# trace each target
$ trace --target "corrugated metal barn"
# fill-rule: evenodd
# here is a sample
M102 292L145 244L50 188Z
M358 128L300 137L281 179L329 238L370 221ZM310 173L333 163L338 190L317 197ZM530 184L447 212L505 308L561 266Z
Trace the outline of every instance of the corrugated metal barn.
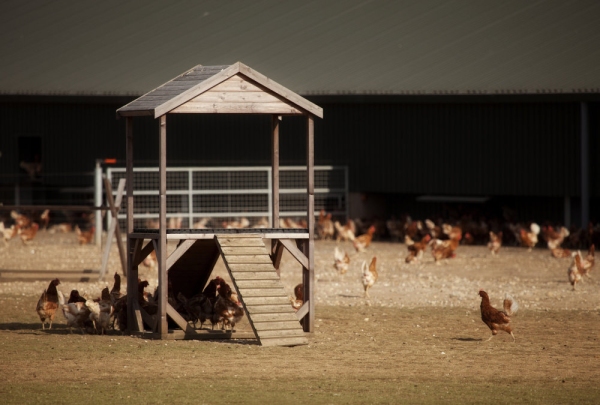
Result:
M1 6L0 118L2 125L0 140L0 202L7 204L74 203L90 198L96 158L125 158L125 123L115 118L115 110L197 64L216 65L242 61L324 108L324 119L315 122L315 164L348 165L351 215L387 217L409 213L415 217L453 214L463 209L475 209L487 215L501 215L501 209L514 211L515 220L570 222L599 221L600 174L598 133L600 129L600 51L600 3L592 1L543 1L525 5L521 2L440 1L362 2L326 3L310 1L299 4L268 0L253 2L213 2L177 3L147 2L142 6L118 2L83 4L61 1L46 3L8 1ZM177 116L169 119L168 166L269 165L269 118L228 114L219 116ZM302 123L295 118L283 118L281 130L281 165L305 163ZM144 133L147 141L136 146L136 161L156 164L158 136L154 120L136 120L136 133ZM30 176L20 162L33 163L43 161L42 172Z

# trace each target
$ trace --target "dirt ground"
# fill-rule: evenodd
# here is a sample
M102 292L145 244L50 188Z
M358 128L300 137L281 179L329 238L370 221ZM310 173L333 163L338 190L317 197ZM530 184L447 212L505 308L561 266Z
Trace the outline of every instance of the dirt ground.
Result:
M351 254L350 270L344 275L337 274L332 266L335 242L316 241L316 328L307 345L290 348L262 348L251 340L217 341L159 341L127 336L115 331L106 336L69 334L59 313L52 331L44 331L34 310L37 299L50 280L16 281L6 270L76 271L100 268L100 250L94 246L78 246L74 235L52 235L41 233L28 247L14 240L0 250L0 397L6 403L67 403L84 400L102 401L115 399L125 403L218 403L227 398L242 403L288 403L301 400L319 403L600 403L600 292L595 272L573 292L566 275L571 259L554 259L546 249L503 248L495 258L482 246L460 246L455 258L436 266L428 252L420 265L405 265L406 246L399 243L375 242L365 253ZM480 319L478 289L486 289L494 306L500 306L505 292L516 298L521 308L513 320L516 343L504 332L487 342L490 332ZM91 297L97 297L104 286L113 284L110 275L120 270L117 249L112 247L107 281L64 282L58 287L65 293L74 288ZM360 278L360 262L378 257L379 279L370 292L371 300L364 300ZM291 291L300 280L300 266L286 252L282 264L282 281ZM156 270L140 267L141 275L156 287ZM227 275L221 262L217 263L216 274ZM338 246L351 253L352 245L344 242ZM237 329L248 330L247 322Z

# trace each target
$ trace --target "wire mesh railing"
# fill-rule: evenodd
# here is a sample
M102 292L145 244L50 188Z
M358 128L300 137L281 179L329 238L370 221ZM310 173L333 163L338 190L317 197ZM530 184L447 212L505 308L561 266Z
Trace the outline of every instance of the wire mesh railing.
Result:
M217 228L237 226L250 227L279 227L281 224L271 224L272 212L272 167L183 167L181 168L167 168L166 178L167 212L168 228ZM316 215L322 208L336 216L346 218L348 214L348 172L346 166L315 166L315 209ZM159 215L159 175L158 168L134 168L133 184L134 212L134 228L156 228ZM280 166L280 217L295 221L306 219L307 211L306 188L307 180L306 167L298 166ZM106 172L107 177L114 186L127 174L124 167L107 167ZM124 200L118 216L122 227L126 217L126 200Z

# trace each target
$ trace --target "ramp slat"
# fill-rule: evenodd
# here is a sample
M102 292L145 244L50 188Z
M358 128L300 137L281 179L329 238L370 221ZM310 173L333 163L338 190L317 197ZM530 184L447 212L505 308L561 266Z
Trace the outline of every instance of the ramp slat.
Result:
M247 307L249 311L255 314L281 313L289 313L291 306L289 302L284 305L248 305Z
M279 278L276 273L263 271L264 272L231 272L235 275L236 279L241 280L278 280Z
M296 338L292 337L290 338L271 338L261 339L261 344L266 347L273 346L289 346L304 345L309 343L306 337L298 337Z
M286 297L281 296L273 297L259 297L244 297L244 303L249 306L252 305L290 305L290 300Z
M265 346L291 346L309 343L289 301L289 297L273 265L272 260L262 239L259 235L216 235L216 238L220 251L233 283L238 293L238 298L243 304L247 317L261 344Z
M284 297L287 299L289 296L284 290L280 289L268 289L248 288L250 289L244 288L245 289L240 288L239 290L241 294L245 297Z
M288 329L292 329L297 327L298 323L297 318L295 321L267 322L255 322L254 325L257 331L279 330Z
M269 264L273 265L270 257L266 254L263 255L238 255L240 256L232 255L224 255L225 259L227 263L238 263L251 264L256 263Z

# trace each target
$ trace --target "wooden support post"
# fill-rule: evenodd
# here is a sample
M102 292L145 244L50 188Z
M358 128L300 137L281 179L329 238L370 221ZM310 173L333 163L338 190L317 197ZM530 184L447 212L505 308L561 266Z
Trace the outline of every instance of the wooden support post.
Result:
M272 166L272 228L279 228L279 129L280 117L276 115L272 115L272 155L271 153Z
M157 258L159 275L158 279L159 296L158 311L159 319L158 332L162 339L166 339L168 332L167 311L168 280L166 271L167 249L167 222L166 169L167 146L166 141L166 115L159 116L159 232Z
M314 288L314 237L315 227L314 204L314 120L312 116L308 114L307 119L307 213L307 219L309 238L305 245L304 253L308 259L308 268L303 268L304 300L309 302L309 311L307 315L304 319L303 326L305 332L313 332L315 319Z
M143 331L143 325L139 316L138 317L139 311L137 311L138 305L138 265L134 263L134 256L139 255L139 251L142 249L143 239L137 239L133 240L128 237L128 246L132 246L132 249L127 251L127 260L131 265L127 274L127 304L128 328L129 332L138 332Z
M133 117L126 117L126 182L127 188L126 192L127 210L127 280L127 294L128 328L129 332L140 331L134 320L135 316L134 307L134 303L137 302L137 266L133 266L133 257L136 250L142 247L137 245L138 241L131 238L133 231L133 222L134 218L133 213L134 206L133 193Z

